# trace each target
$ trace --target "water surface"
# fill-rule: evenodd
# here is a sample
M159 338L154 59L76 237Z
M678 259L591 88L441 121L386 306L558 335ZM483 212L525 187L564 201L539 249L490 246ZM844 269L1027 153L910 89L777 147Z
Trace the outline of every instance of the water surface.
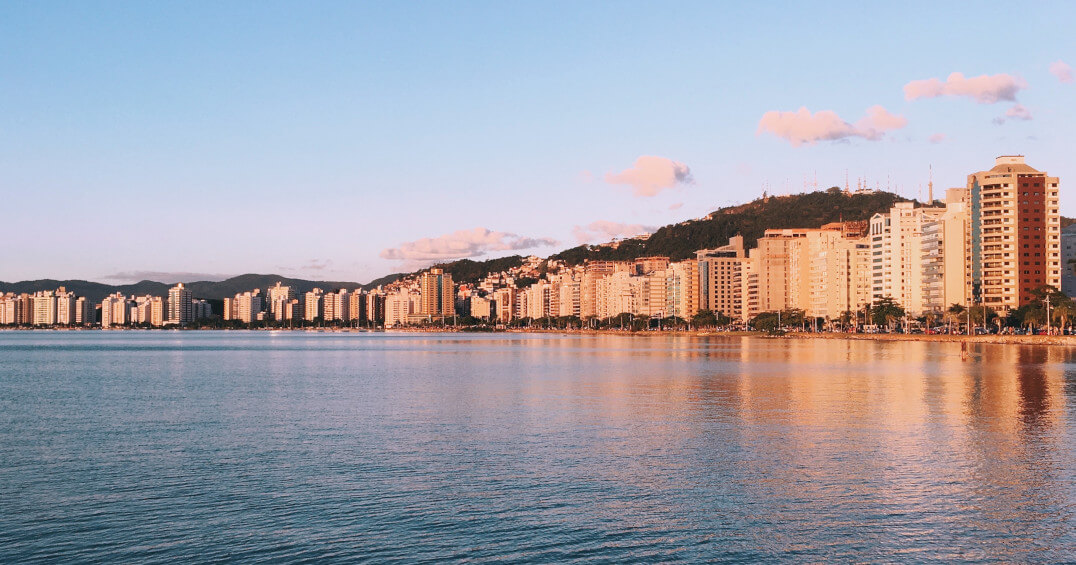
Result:
M0 332L0 562L392 561L501 560L516 562L607 561L928 560L1064 561L1076 557L1076 351L1063 347L973 345L971 359L962 362L958 344L741 338L521 335L158 332Z

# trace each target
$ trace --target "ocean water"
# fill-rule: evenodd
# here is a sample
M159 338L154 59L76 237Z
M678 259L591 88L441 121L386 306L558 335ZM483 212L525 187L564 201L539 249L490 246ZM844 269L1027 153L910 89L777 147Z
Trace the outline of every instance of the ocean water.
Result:
M743 338L520 335L281 333L255 332L0 332L0 562L158 563L163 562L518 562L821 561L1064 561L1076 558L1076 349L973 344L969 360L961 360L959 344Z

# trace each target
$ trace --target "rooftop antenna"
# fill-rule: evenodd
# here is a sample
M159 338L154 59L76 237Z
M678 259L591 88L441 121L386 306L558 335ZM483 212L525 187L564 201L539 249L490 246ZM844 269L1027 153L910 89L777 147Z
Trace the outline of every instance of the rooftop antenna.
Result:
M846 169L845 174L845 191L846 193L850 193L849 177L848 170L849 169Z
M813 188L816 192L818 188L817 174L817 170L814 170L813 184Z
M932 168L932 164L930 164L929 169L928 197L931 205L933 205L934 200L933 191Z

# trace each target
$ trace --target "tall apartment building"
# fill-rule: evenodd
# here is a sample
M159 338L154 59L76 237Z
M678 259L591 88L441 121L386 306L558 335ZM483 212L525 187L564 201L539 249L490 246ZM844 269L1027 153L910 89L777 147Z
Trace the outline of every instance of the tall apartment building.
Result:
M700 284L699 261L695 259L670 263L665 273L666 285L665 296L666 301L665 316L675 316L687 320L694 316L699 311L699 292Z
M438 268L435 268L423 273L420 277L421 307L420 314L429 318L439 318L453 316L455 312L455 290L451 275Z
M157 296L152 297L149 305L150 309L149 316L149 323L155 327L160 327L164 325L166 321L166 304L164 298ZM197 319L193 315L191 319Z
M322 297L323 305L323 318L326 322L335 321L333 320L345 322L350 322L350 303L349 292L345 289L341 289L336 292L327 293Z
M1061 291L1070 297L1076 297L1076 223L1063 229L1060 236L1061 248Z
M402 290L385 296L385 319L384 323L385 327L394 327L403 325L407 323L411 315L416 313L415 305L419 302L412 297L410 292Z
M101 324L102 328L106 328L123 325L130 323L130 317L129 302L122 293L116 293L108 296L101 302Z
M580 316L581 308L581 274L577 276L574 272L573 274L558 276L557 281L556 291L558 294L558 316Z
M319 288L315 288L310 291L303 294L303 298L304 312L303 319L307 321L312 321L323 317L324 312L323 307L323 291Z
M373 325L383 325L385 322L385 311L386 299L384 293L379 286L378 288L370 291L366 296L366 323Z
M871 255L872 264L871 297L873 303L888 296L903 306L910 315L918 315L924 311L924 282L922 229L924 224L935 221L944 214L944 207L916 208L912 202L895 203L889 212L875 214L870 221Z
M497 321L501 323L509 323L514 319L515 315L516 296L517 294L516 289L512 287L503 287L495 290L492 295Z
M778 311L791 308L806 310L810 309L810 266L809 240L821 230L797 229L772 229L764 231L764 237L759 239L756 249L752 251L752 261L754 269L757 273L757 284L758 308L760 312Z
M553 285L545 281L540 281L520 291L525 295L526 312L522 316L535 319L552 316L556 316L558 310L554 310L555 305L553 299L556 289ZM556 297L559 299L559 292Z
M56 324L66 326L75 325L76 321L76 303L77 299L73 292L66 291L65 287L61 287L55 292L56 300Z
M260 319L259 316L263 310L263 297L259 288L255 290L237 294L230 300L230 311L228 319L237 320L249 324Z
M349 294L348 304L349 320L356 325L364 325L367 321L367 311L366 307L367 297L359 288Z
M75 314L74 323L81 326L92 325L96 322L96 310L95 306L91 301L84 297L78 297L75 302Z
M17 324L17 297L12 293L0 293L0 326L7 325L13 325Z
M997 156L994 168L968 175L967 187L970 204L970 227L971 255L970 278L973 299L987 306L1004 311L1022 306L1033 300L1032 291L1045 285L1061 288L1061 238L1059 204L1059 179L1026 165L1024 156Z
M266 298L269 306L269 310L274 320L280 321L288 319L285 315L286 306L291 300L296 299L296 290L292 287L284 285L279 280L275 285L267 289Z
M652 318L662 318L668 316L668 308L667 269L651 271L638 277L638 292L635 313ZM666 257L666 269L668 264Z
M491 316L491 305L492 301L490 299L474 295L473 295L468 298L468 312L471 317L484 320L489 320Z
M189 323L193 320L192 302L193 298L191 290L182 283L179 283L168 290L167 311L168 311L166 323L182 325Z
M586 261L581 282L580 297L580 314L581 318L599 317L599 303L598 284L600 280L616 272L630 270L631 264L626 262L610 261Z
M945 210L939 217L926 219L922 225L922 267L923 311L941 312L954 304L969 305L969 279L970 257L970 216L967 204L967 189L956 188L946 191Z
M721 313L732 318L741 318L743 308L742 287L743 264L747 258L742 236L731 237L727 245L715 249L701 250L696 253L698 268L699 309L709 310L715 313Z
M860 237L847 237L856 233L845 230L839 231L825 228L816 233L816 239L807 246L810 257L810 306L804 309L811 316L837 320L844 312L856 312L871 300L871 249L869 239Z
M36 326L45 325L52 325L56 324L56 297L54 291L38 291L33 294L31 298L33 311L31 323Z

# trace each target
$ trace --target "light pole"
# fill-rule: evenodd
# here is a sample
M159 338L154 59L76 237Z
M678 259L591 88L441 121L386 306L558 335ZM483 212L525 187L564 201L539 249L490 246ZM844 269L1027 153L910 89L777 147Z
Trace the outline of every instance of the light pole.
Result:
M1049 294L1046 294L1044 301L1046 305L1046 335L1050 335L1050 316L1051 312L1050 309L1050 305Z

